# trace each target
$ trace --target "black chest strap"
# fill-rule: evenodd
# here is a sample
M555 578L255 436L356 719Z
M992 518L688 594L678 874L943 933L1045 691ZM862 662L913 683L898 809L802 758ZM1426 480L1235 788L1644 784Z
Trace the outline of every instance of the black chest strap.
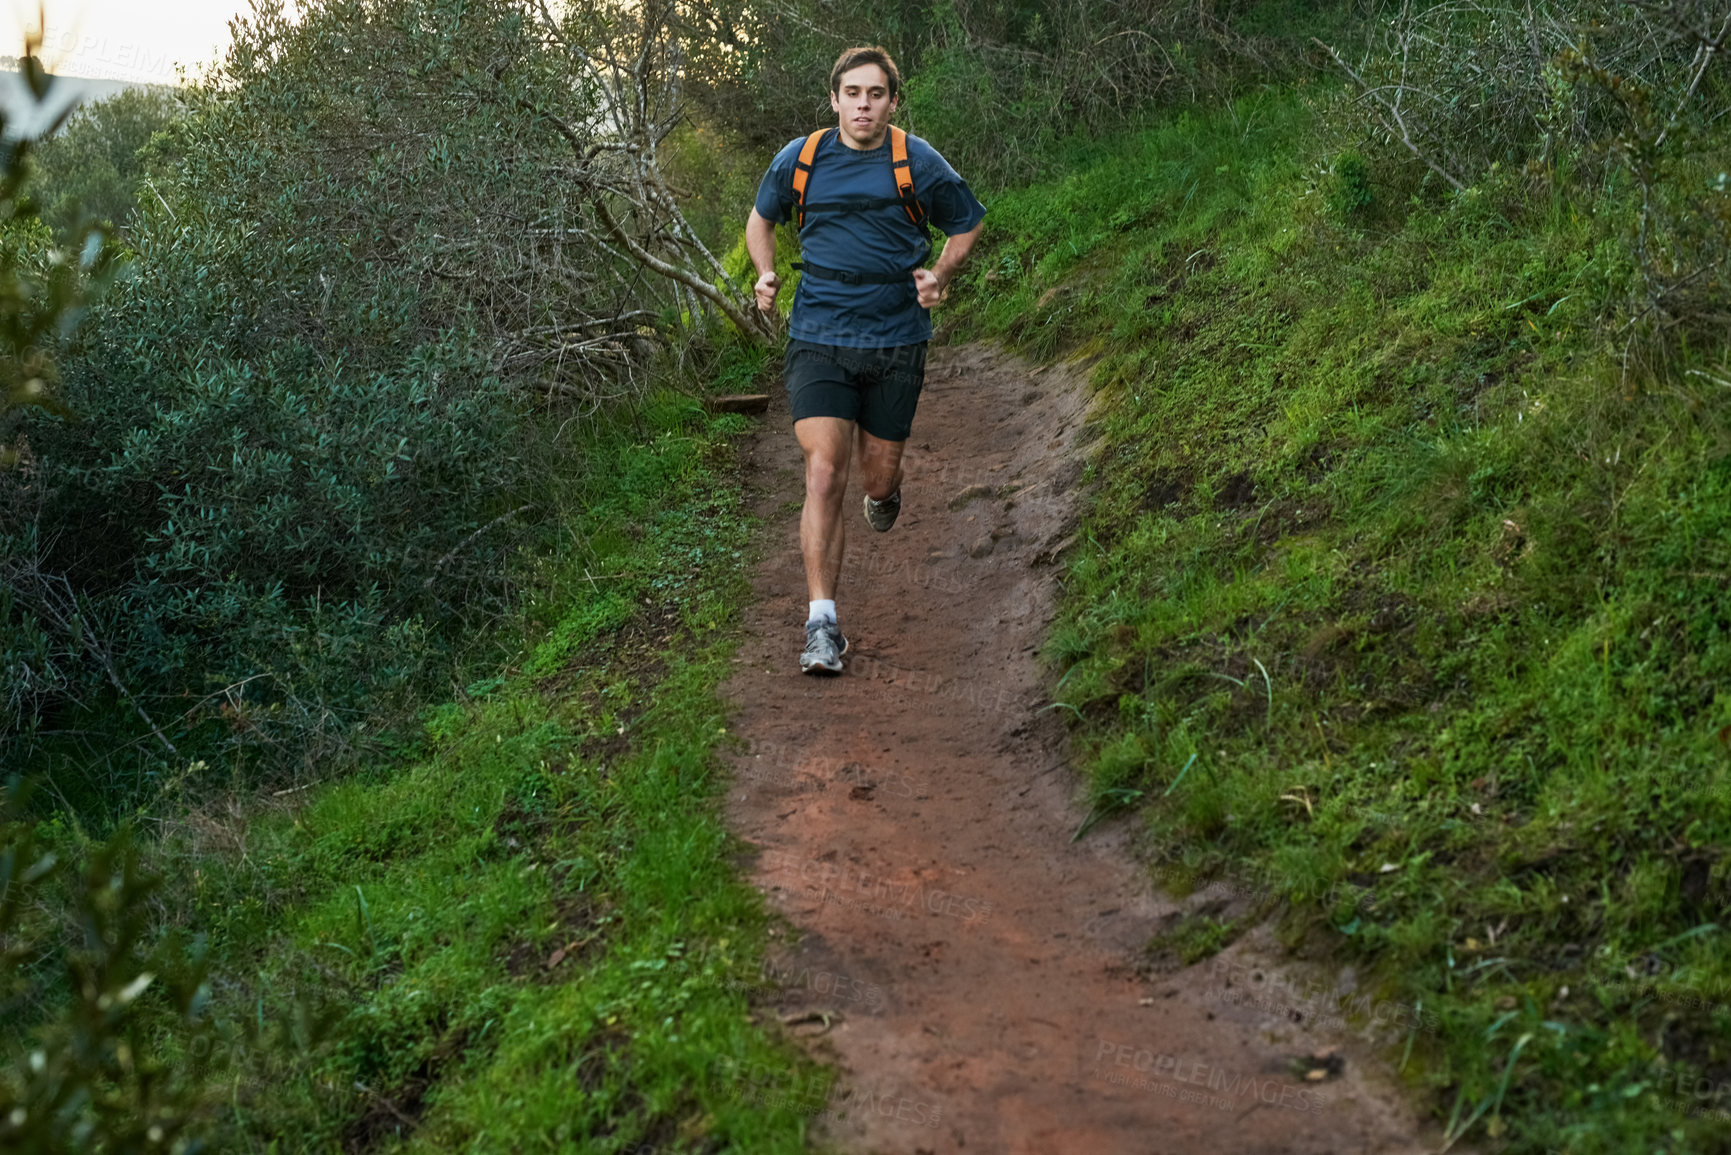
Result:
M892 125L888 132L891 149L891 169L897 192L895 197L854 198L806 204L805 195L820 143L835 129L822 129L808 135L795 162L792 184L796 229L804 230L807 211L847 212L866 211L900 205L911 222L924 234L928 215L915 194L906 132Z

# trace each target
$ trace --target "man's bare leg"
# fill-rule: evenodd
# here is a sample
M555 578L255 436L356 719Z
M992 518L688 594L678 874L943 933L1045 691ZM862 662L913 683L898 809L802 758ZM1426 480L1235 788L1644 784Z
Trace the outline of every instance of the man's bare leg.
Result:
M805 498L801 521L801 543L810 600L834 599L845 546L845 529L841 511L846 489L855 430L854 422L832 417L807 417L796 422L794 428L805 459Z
M840 674L843 670L842 657L849 647L833 613L845 543L845 526L841 515L854 439L854 422L834 417L809 417L795 421L795 433L804 454L806 491L801 520L801 545L812 606L806 625L806 644L801 656L801 670L808 674Z

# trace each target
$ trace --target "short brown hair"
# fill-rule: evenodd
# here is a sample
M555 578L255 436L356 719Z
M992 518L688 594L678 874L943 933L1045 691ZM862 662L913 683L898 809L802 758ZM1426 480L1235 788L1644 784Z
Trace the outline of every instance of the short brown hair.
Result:
M887 77L888 95L892 100L897 97L901 84L899 70L885 48L873 44L849 48L839 56L832 70L830 78L832 94L839 94L840 82L843 74L863 65L874 64L880 67Z

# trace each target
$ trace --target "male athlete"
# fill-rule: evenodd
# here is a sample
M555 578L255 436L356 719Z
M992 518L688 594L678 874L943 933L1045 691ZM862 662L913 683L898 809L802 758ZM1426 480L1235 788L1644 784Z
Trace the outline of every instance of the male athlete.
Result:
M759 309L772 311L781 282L774 271L776 223L795 220L804 261L791 316L784 371L797 438L804 454L806 495L801 522L801 545L810 599L801 669L807 673L841 673L848 643L838 627L834 598L845 547L842 507L853 453L859 455L866 521L879 533L891 529L900 511L901 460L923 382L930 308L937 304L979 234L985 210L953 168L926 142L889 125L902 87L899 71L884 49L870 45L844 51L830 73L831 101L839 126L793 140L777 154L760 185L746 228L747 248L759 275L754 288ZM935 265L923 268L931 252L927 222L948 236Z

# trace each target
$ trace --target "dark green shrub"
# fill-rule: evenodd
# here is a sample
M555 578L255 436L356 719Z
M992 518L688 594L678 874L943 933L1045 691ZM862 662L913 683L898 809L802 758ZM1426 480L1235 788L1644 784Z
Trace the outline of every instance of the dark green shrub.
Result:
M1369 207L1373 201L1370 167L1363 155L1355 151L1346 151L1339 154L1330 167L1324 191L1325 202L1330 213L1340 219L1349 219Z

